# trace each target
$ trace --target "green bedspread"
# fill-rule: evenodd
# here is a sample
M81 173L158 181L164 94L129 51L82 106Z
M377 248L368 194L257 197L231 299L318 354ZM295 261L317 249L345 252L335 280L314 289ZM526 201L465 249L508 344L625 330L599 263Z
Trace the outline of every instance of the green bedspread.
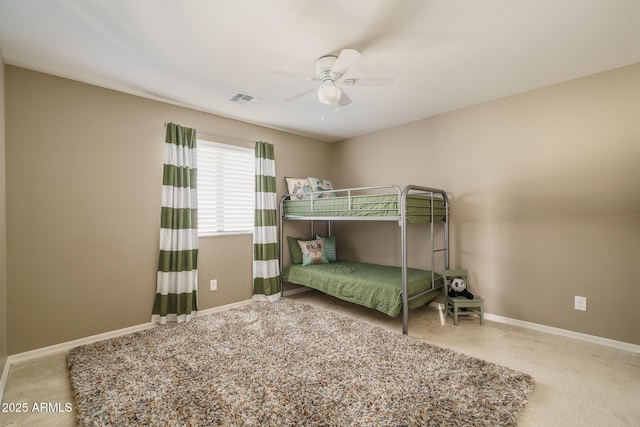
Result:
M382 312L393 317L397 316L402 308L402 287L401 268L397 267L346 261L339 261L334 263L304 266L300 265L292 265L284 269L282 276L282 281L302 285L316 289L340 299L359 304ZM442 277L436 273L435 289L431 289L431 271L409 268L408 273L408 286L409 298L426 290L432 290L426 294L409 301L409 308L414 308L429 303L441 293Z
M398 217L400 213L400 207L399 196L394 194L387 194L383 195L359 195L348 197L344 196L310 199L284 201L284 217L317 217L321 216L328 217ZM407 200L407 221L411 223L426 223L431 222L431 198L422 194L417 195L408 195ZM445 213L444 200L437 198L433 198L433 209L434 221L439 222L445 219Z

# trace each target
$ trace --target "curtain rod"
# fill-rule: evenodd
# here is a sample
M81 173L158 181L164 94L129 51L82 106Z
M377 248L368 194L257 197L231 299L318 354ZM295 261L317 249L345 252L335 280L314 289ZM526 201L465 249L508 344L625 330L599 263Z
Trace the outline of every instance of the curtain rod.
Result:
M217 142L246 147L253 148L255 145L255 141L247 139L236 137L220 134L209 132L201 131L196 128L196 134L198 138L209 140L213 142ZM165 129L169 123L165 122Z

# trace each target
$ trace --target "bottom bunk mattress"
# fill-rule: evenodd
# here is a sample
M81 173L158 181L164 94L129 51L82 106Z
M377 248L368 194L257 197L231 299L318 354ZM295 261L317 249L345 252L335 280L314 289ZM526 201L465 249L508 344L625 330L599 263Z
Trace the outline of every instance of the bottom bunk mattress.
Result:
M388 266L348 261L339 261L334 263L310 265L292 265L284 269L281 277L284 282L302 285L319 290L325 293L346 301L362 305L382 312L392 317L397 316L402 310L402 280L401 267ZM409 308L413 309L433 301L441 293L442 283L442 277L435 272L435 287L432 289L432 271L408 268L408 297L411 298L424 292L424 294L409 300Z

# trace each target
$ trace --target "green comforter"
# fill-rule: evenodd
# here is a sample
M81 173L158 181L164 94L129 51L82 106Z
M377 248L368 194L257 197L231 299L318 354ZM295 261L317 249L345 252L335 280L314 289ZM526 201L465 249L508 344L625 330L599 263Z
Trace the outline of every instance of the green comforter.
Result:
M284 269L282 276L282 281L302 285L316 289L340 299L375 309L393 317L397 316L402 308L402 285L401 268L397 267L346 261L341 261L334 263L304 266L300 265L292 265ZM409 268L408 273L408 292L410 297L429 289L428 293L409 301L409 308L414 308L429 303L441 293L442 277L436 273L435 289L432 289L432 271Z
M344 196L313 199L295 200L284 200L284 217L315 217L319 216L338 217L398 217L400 213L399 195L386 194L384 195L357 195L350 198ZM429 223L431 219L431 198L424 195L409 195L407 199L407 221L411 223ZM443 199L433 198L433 213L435 222L445 221L445 208Z

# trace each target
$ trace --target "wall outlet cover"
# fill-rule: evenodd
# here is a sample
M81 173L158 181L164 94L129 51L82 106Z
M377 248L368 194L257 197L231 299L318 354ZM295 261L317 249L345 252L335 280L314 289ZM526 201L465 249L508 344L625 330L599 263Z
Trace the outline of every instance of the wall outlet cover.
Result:
M582 296L575 296L574 299L574 308L575 310L586 311L587 309L587 298Z

